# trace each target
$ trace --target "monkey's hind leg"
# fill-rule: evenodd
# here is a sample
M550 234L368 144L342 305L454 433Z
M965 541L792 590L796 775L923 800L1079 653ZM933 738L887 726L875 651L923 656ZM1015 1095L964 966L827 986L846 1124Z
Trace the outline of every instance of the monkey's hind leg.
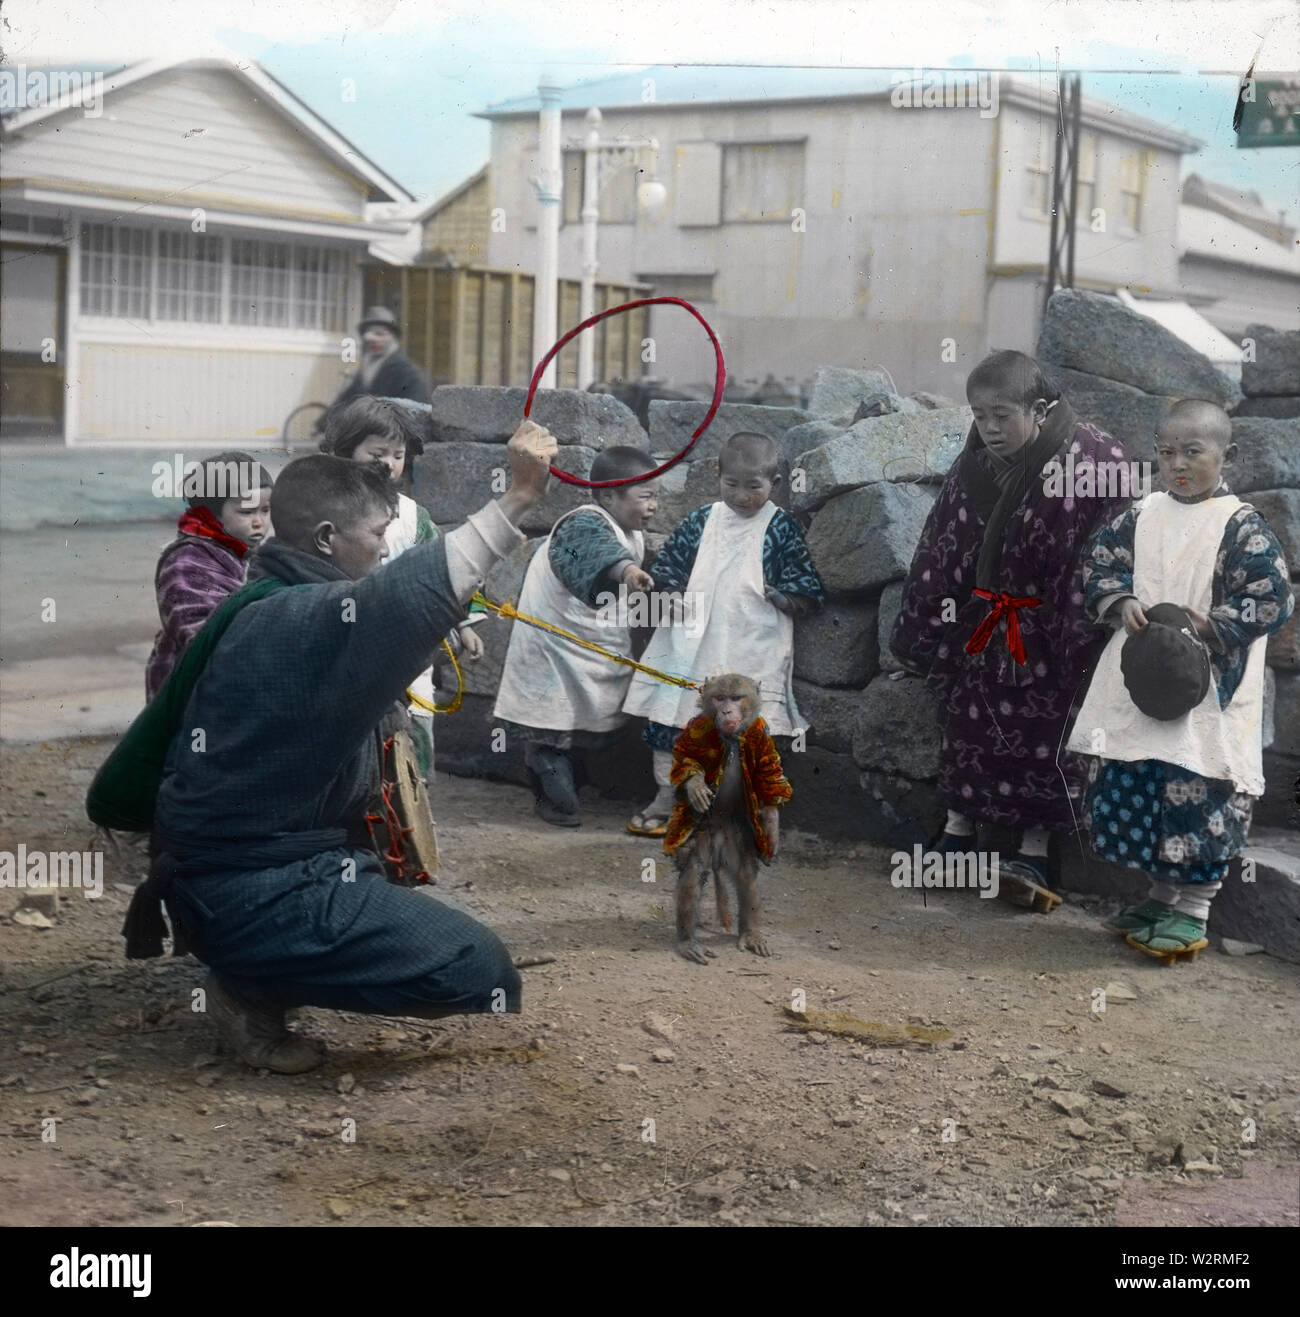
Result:
M677 945L678 954L695 963L704 964L715 955L714 951L701 947L697 935L697 904L701 881L702 861L708 861L707 842L702 849L698 833L686 842L679 853L676 901Z
M760 905L757 887L757 857L752 847L741 845L736 877L739 912L739 926L738 947L760 956L768 956L772 954L767 942L759 928Z
M725 828L712 830L709 859L714 881L716 906L719 922L723 930L729 933L733 928L730 904L730 882L736 863L735 847Z

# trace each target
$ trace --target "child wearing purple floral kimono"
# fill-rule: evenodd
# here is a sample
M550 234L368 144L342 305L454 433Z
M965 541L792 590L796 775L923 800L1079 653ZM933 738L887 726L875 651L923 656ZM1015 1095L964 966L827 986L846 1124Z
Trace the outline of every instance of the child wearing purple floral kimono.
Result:
M1230 861L1244 851L1254 798L1264 794L1261 735L1266 637L1284 625L1293 612L1294 599L1280 542L1260 512L1230 493L1221 471L1235 456L1230 421L1222 407L1193 399L1175 405L1157 437L1156 456L1168 492L1156 492L1098 529L1083 562L1087 610L1114 628L1070 737L1070 747L1095 756L1086 809L1095 853L1112 864L1142 870L1150 879L1148 898L1103 925L1146 954L1179 960L1204 948L1210 903L1226 879ZM1167 645L1149 673L1133 660L1160 630L1162 616L1172 611L1208 652L1207 670L1193 694L1168 707L1179 674Z
M152 701L195 635L225 598L245 583L247 553L261 543L270 529L269 512L272 476L247 453L226 452L204 460L200 466L201 490L187 499L187 508L177 522L178 536L161 552L155 572L155 588L161 625L146 667L146 698Z
M1048 833L1072 831L1078 824L1086 779L1085 760L1063 750L1064 735L1104 636L1084 614L1080 555L1093 530L1124 506L1112 483L1096 481L1097 463L1129 462L1122 444L1076 416L1036 360L1019 352L999 351L979 363L966 382L974 423L924 527L906 582L902 606L890 644L899 662L941 696L944 718L939 786L948 813L945 828L931 846L940 852L973 850L977 820L1022 831L1017 852L999 863L999 894L1017 905L1050 909L1060 900L1048 887Z

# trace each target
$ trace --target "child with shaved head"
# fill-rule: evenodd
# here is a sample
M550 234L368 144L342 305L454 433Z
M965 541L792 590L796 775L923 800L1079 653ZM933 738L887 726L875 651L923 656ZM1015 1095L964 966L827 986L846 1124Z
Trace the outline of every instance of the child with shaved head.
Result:
M1232 495L1221 473L1237 456L1229 418L1220 406L1200 399L1175 403L1156 437L1156 458L1167 491L1153 493L1097 531L1084 558L1085 596L1090 615L1115 627L1070 736L1069 747L1094 757L1085 811L1095 853L1113 864L1143 870L1150 878L1148 897L1104 925L1144 954L1180 958L1204 948L1210 902L1226 878L1230 861L1244 850L1254 798L1263 795L1262 718L1266 637L1286 623L1295 605L1279 541L1259 511Z

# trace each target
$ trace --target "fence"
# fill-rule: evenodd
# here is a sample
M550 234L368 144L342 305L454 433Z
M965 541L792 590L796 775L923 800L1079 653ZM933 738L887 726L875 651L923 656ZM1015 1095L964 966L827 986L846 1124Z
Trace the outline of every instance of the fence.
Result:
M426 266L368 266L364 268L365 305L385 305L394 311L401 327L403 352L438 383L526 387L536 363L533 357L533 275L475 267L445 269ZM596 380L635 380L641 377L641 343L648 335L648 307L607 319L592 329ZM648 285L596 281L595 311L650 295ZM579 323L580 282L559 280L559 334ZM577 340L557 356L557 387L577 388Z

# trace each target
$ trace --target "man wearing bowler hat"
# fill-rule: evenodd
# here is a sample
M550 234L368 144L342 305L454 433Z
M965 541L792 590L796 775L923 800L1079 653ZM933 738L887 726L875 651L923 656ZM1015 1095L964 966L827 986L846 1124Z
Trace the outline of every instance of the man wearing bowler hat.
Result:
M360 397L367 395L388 398L400 398L419 403L429 403L431 394L430 385L425 375L400 350L400 328L392 311L382 306L370 307L358 326L358 333L362 340L363 352L359 368L345 384L331 404L331 412Z

